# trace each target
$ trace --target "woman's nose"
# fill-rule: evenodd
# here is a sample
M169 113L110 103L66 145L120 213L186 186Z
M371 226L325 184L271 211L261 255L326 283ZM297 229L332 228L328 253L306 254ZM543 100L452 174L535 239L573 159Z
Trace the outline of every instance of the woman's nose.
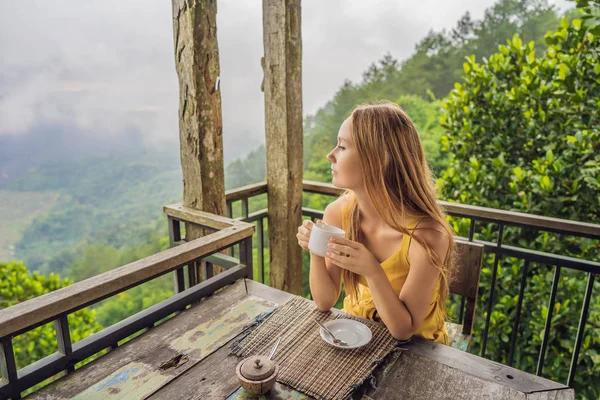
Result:
M331 152L327 154L326 159L331 162L335 162L335 157L334 159L333 151L331 151Z

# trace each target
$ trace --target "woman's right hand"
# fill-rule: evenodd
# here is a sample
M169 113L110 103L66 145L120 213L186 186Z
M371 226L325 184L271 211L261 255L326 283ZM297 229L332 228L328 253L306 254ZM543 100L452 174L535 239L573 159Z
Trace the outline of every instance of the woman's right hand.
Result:
M298 232L296 236L298 240L298 243L303 250L308 250L308 244L313 225L313 222L310 220L305 220L302 225L298 227ZM319 222L321 221L316 221Z

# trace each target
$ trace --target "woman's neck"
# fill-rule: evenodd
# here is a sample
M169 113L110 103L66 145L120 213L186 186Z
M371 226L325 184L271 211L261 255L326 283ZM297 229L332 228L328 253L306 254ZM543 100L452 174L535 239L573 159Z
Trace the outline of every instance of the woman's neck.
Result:
M363 188L362 190L353 190L354 197L356 198L360 212L362 223L366 222L371 227L375 229L386 228L390 227L383 217L378 213L373 203L367 193ZM400 216L400 221L405 221L405 223L412 218L409 214L405 212L404 215Z
M362 221L367 221L370 226L378 228L381 227L387 227L388 225L385 221L377 211L373 203L367 194L366 190L360 190L356 191L352 191L357 201Z

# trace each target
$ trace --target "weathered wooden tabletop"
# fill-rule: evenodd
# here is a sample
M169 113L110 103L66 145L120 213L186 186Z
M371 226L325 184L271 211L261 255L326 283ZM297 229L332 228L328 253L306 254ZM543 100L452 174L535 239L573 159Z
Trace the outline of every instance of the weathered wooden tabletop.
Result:
M230 342L240 335L243 328L257 316L286 300L289 294L249 280L239 280L187 310L35 393L30 397L42 399L177 399L237 399L250 398L239 386L235 371L239 358L228 354ZM369 399L574 399L574 391L569 387L445 346L423 340L416 340L406 346L407 350L391 358L377 373L377 389L370 388L362 395ZM278 399L302 399L308 397L278 383L267 398Z

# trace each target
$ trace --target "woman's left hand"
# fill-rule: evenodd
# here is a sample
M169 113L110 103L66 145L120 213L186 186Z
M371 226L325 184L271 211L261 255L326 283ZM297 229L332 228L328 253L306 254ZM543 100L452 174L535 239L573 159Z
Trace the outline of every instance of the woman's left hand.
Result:
M381 271L382 271L381 265L370 251L361 243L338 237L331 237L328 246L329 250L327 251L326 256L329 260L341 268L345 269L368 278Z

